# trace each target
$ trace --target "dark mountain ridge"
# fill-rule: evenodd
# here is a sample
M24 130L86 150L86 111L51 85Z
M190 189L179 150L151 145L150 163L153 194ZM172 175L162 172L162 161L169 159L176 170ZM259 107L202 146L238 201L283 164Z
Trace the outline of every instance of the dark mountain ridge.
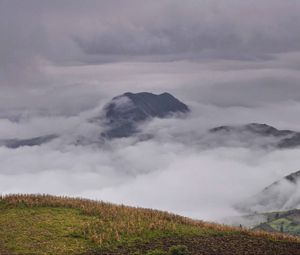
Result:
M254 123L242 125L222 126L214 128L209 130L210 134L217 135L220 139L220 143L230 144L230 141L234 140L238 141L242 145L251 147L252 144L257 144L263 147L273 147L285 149L286 148L292 148L296 147L300 145L300 132L293 131L289 130L283 130L277 129L271 126L266 124Z
M4 146L8 148L12 148L13 149L25 146L37 146L42 144L47 143L58 137L58 135L51 134L51 135L40 136L26 139L10 139L0 140L0 146Z
M279 130L271 126L266 124L256 123L248 123L250 124L231 126L222 126L211 129L209 130L212 132L249 132L254 133L265 136L273 136L277 137L296 134L296 132L289 130Z

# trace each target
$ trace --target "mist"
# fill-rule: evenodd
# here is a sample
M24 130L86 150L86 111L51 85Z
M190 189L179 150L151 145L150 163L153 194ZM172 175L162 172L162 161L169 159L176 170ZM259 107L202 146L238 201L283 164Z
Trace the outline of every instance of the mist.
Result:
M257 147L246 148L240 145L220 147L218 140L214 141L215 146L209 146L205 140L208 128L216 126L226 121L218 118L214 120L207 117L217 113L231 123L230 117L234 113L246 117L244 111L238 108L231 110L215 107L205 106L206 115L202 114L203 106L195 104L190 115L183 118L153 119L140 127L141 133L153 135L150 140L140 140L138 136L111 140L100 144L90 142L101 133L101 126L88 120L95 114L99 114L97 108L75 117L66 118L42 117L13 123L6 120L16 131L15 135L22 129L29 135L38 134L38 129L50 133L59 133L60 137L47 144L37 146L12 149L1 147L0 151L1 159L1 172L0 185L2 194L16 193L45 193L89 198L123 204L161 209L200 219L222 221L225 217L240 215L233 206L258 192L271 183L295 170L299 162L299 149L279 150L274 149L268 150L260 148L258 142ZM86 144L76 144L77 138L84 138ZM249 116L254 116L256 109L250 114L251 110L245 109ZM12 127L6 137L14 137ZM270 114L266 110L265 117ZM51 122L52 130L48 129Z

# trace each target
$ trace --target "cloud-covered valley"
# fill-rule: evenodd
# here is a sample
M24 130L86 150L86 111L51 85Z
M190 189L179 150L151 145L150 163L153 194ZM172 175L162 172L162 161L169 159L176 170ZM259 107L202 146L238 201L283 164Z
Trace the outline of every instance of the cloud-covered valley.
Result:
M255 119L257 109L229 109L212 106L195 104L188 116L181 118L153 119L141 125L142 133L153 135L150 140L141 140L136 136L98 142L97 138L102 130L100 125L89 121L92 116L101 114L101 108L92 109L75 117L64 118L52 116L22 120L15 122L7 120L1 122L2 129L7 131L7 137L14 137L23 130L27 137L37 134L57 133L61 136L49 143L37 146L12 149L0 147L1 163L1 193L45 193L85 197L138 206L158 208L198 218L213 220L221 220L225 217L240 214L234 210L233 205L255 194L268 185L297 169L299 161L297 148L282 150L256 147L248 148L241 145L220 147L217 139L213 147L204 143L208 129L226 123L239 123ZM76 143L79 138L84 139L85 143L81 144ZM265 118L273 112L265 109ZM244 116L244 119L235 120L237 115Z

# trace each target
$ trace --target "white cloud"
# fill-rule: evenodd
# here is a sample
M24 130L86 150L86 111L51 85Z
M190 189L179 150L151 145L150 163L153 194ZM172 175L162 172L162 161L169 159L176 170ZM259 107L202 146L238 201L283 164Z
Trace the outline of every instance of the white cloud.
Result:
M154 134L154 139L138 142L135 138L117 139L98 146L94 144L81 146L72 144L78 135L90 138L96 137L102 131L95 126L91 129L86 128L88 118L80 118L73 122L66 118L68 133L63 125L63 120L60 120L62 137L46 145L33 147L23 147L16 149L0 148L1 165L0 170L0 193L47 193L59 195L81 196L137 206L150 207L166 210L197 218L209 220L220 220L225 217L239 214L231 206L236 203L251 196L274 181L295 170L299 164L299 149L266 151L239 147L207 148L201 144L201 139L207 128L216 125L225 120L234 122L233 112L247 119L246 114L259 116L265 112L264 118L270 115L269 110L253 109L225 109L206 106L205 110L195 104L194 111L191 115L185 118L156 119L142 126L145 133L150 132ZM40 122L47 126L48 120L41 117ZM219 120L211 117L213 112L215 117L224 116ZM78 128L79 119L81 123L82 128ZM37 125L37 131L42 127ZM34 121L29 123L36 125Z

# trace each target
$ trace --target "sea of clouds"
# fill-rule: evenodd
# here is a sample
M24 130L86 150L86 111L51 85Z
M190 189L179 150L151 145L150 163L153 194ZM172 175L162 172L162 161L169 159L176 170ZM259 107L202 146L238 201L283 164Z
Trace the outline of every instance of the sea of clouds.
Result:
M103 141L98 139L102 130L98 122L91 122L90 117L101 115L101 107L71 117L37 116L16 121L2 119L0 123L3 138L11 138L21 134L25 137L54 133L61 136L48 144L30 147L20 147L16 149L0 147L0 190L1 194L18 193L44 193L83 197L137 206L148 207L166 210L196 218L222 221L223 218L240 214L232 208L237 203L244 201L271 183L296 170L300 162L298 149L281 150L260 148L259 138L257 147L246 148L238 143L232 146L218 146L218 137L215 137L213 146L207 146L207 129L223 124L251 121L257 110L234 108L230 109L206 105L195 104L190 107L192 111L188 116L181 118L153 119L140 126L141 133L152 135L150 140L141 140L136 137ZM265 108L265 118L272 122L269 111Z

